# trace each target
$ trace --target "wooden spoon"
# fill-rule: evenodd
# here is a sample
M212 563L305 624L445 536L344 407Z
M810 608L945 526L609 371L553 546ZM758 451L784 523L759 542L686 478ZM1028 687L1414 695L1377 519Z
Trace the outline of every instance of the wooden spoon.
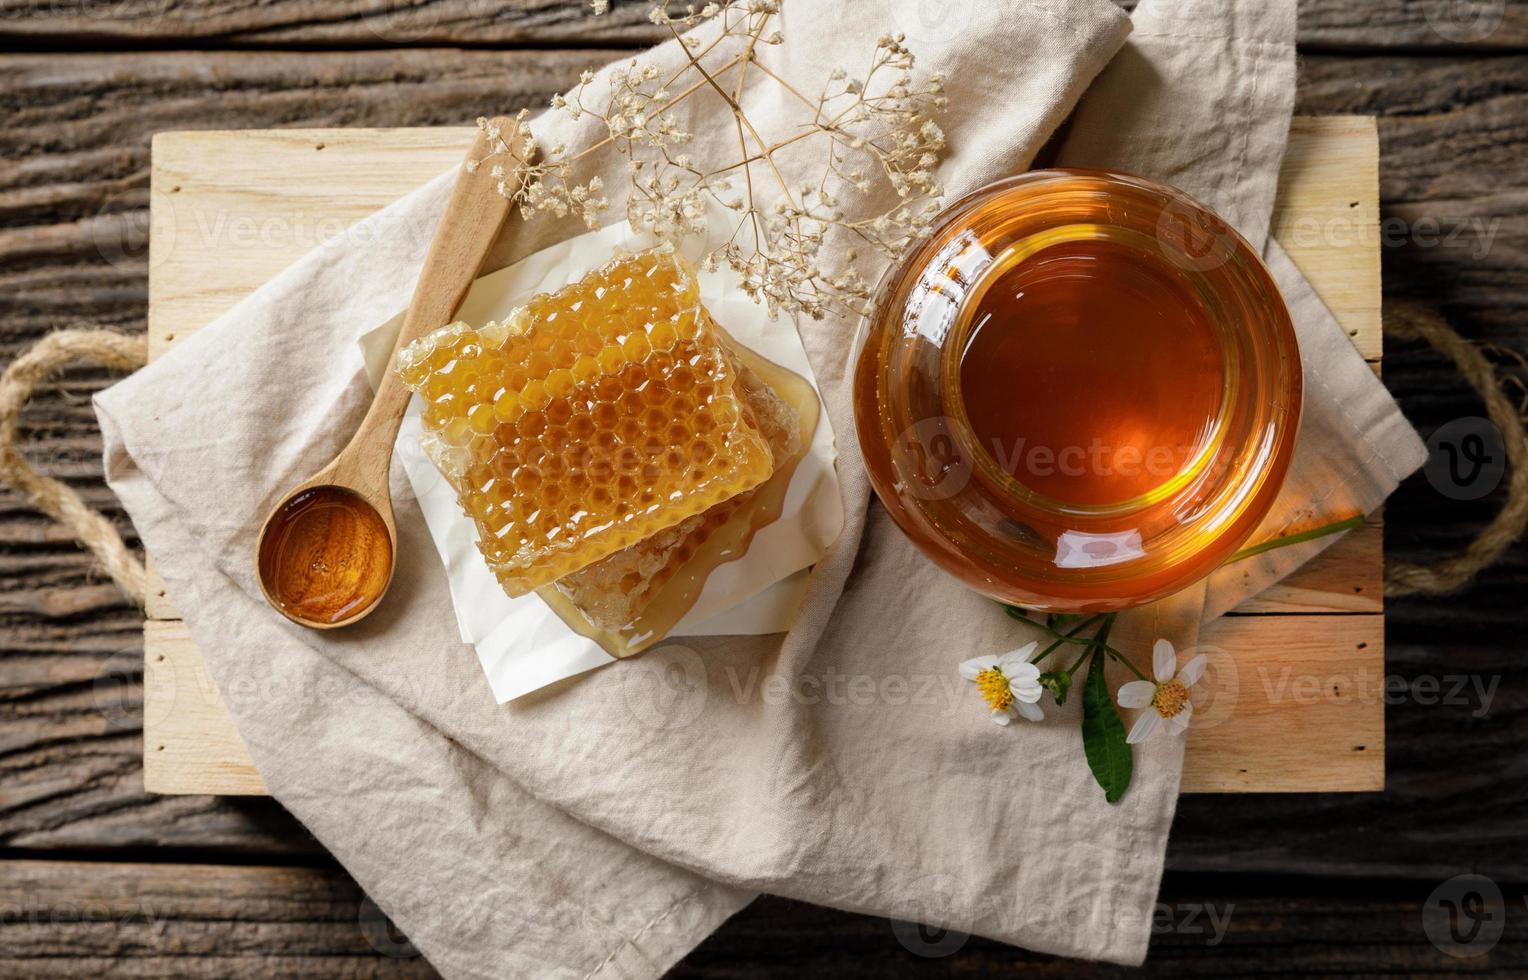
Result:
M357 622L375 609L392 581L397 536L389 489L390 459L410 394L395 373L399 351L414 340L451 321L476 276L509 211L511 202L499 191L500 182L514 188L523 177L523 159L496 156L504 168L503 176L493 176L490 166L462 169L435 235L390 359L373 401L357 432L335 459L284 497L262 525L257 552L258 579L267 602L295 623L315 629L329 629ZM468 161L484 160L498 143L481 131L468 154ZM516 122L504 118L493 120L506 144L519 152Z

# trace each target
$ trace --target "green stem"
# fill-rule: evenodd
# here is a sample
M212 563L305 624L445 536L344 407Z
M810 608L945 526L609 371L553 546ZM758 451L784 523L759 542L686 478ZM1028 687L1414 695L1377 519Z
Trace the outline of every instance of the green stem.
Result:
M1091 617L1078 624L1066 633L1066 637L1072 637L1104 617L1102 613ZM1032 659L1031 663L1038 664L1067 641L1064 639L1057 639L1044 650Z
M1360 527L1366 522L1362 514L1344 520L1298 533L1277 538L1244 548L1236 553L1228 560L1227 564L1237 562L1275 549L1298 544Z
M1096 639L1076 637L1070 634L1061 633L1048 625L1034 620L1024 615L1017 607L1005 606L1007 613L1011 618L1040 630L1050 636L1061 642L1070 644L1088 646L1096 643ZM1124 656L1119 651L1104 644L1102 649L1119 656ZM1111 617L1117 614L1107 614Z
M1143 673L1136 666L1129 658L1115 651L1109 650L1108 652L1119 662L1125 666L1140 680L1150 682L1154 682Z
M1072 675L1081 665L1085 661L1095 654L1097 650L1095 646L1090 646L1081 653L1077 659L1065 672L1068 675Z

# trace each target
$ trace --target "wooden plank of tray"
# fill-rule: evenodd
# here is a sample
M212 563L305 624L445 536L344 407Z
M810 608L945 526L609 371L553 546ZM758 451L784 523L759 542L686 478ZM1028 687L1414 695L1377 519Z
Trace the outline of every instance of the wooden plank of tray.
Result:
M1287 580L1207 628L1202 643L1222 651L1207 681L1211 696L1192 729L1182 786L1189 792L1359 791L1381 789L1384 781L1382 539L1378 520L1348 536ZM162 133L153 140L149 329L151 356L157 356L220 314L316 245L457 163L472 129L308 130ZM1368 117L1296 118L1282 177L1274 229L1376 370L1381 355L1377 132ZM262 794L266 791L182 622L162 587L152 590L145 633L145 788L158 793Z

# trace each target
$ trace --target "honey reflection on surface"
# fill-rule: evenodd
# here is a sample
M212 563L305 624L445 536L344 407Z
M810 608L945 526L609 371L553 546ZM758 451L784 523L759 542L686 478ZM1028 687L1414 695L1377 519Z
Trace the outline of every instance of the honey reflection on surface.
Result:
M391 576L393 556L388 527L372 506L358 495L341 487L318 487L297 493L271 516L258 559L260 577L274 606L293 620L330 625L341 623L365 609L385 592Z
M1054 245L986 276L986 287L971 299L970 329L960 361L960 394L979 447L1019 483L1048 498L1070 505L1110 505L1146 495L1190 466L1212 432L1223 401L1225 366L1215 323L1185 276L1163 261L1105 239L1079 239Z
M1223 563L1263 520L1273 504L1292 455L1303 395L1298 346L1284 301L1256 253L1229 225L1180 192L1127 174L1056 169L1026 173L985 187L947 209L927 239L885 274L855 370L854 407L862 454L874 489L896 523L928 557L972 588L1006 602L1045 612L1108 612L1139 605L1178 591Z
M555 585L537 589L537 594L574 631L597 642L605 651L618 658L634 655L667 637L695 604L713 570L746 554L756 532L779 519L795 470L810 449L819 419L820 405L815 389L804 378L767 360L722 334L732 357L758 375L796 413L800 429L799 450L787 459L779 460L772 475L705 540L679 571L662 587L634 621L618 631L596 628Z

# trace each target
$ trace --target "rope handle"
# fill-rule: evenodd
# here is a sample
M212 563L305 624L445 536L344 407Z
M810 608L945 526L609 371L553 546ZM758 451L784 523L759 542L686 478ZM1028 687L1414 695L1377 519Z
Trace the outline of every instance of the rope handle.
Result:
M0 375L0 480L24 494L31 505L71 532L98 559L121 591L142 606L149 586L146 567L127 547L118 531L101 513L88 506L77 492L57 480L39 474L16 448L19 415L37 386L68 367L91 364L125 372L135 371L147 362L147 338L103 330L71 329L48 334L21 355ZM1391 561L1387 569L1385 595L1394 597L1416 594L1438 595L1457 591L1500 558L1528 529L1528 404L1514 406L1504 385L1517 379L1502 379L1479 346L1464 339L1438 314L1409 304L1390 308L1385 329L1397 337L1422 340L1452 361L1483 400L1490 418L1502 434L1510 472L1507 503L1483 532L1459 555L1432 566Z
M1469 583L1479 572L1497 562L1524 534L1528 519L1528 401L1515 406L1507 394L1507 384L1522 385L1517 379L1499 377L1495 367L1479 346L1460 336L1441 315L1411 303L1391 307L1384 328L1398 338L1426 341L1436 352L1451 360L1484 403L1489 419L1501 433L1509 472L1507 501L1494 519L1459 555L1429 566L1393 561L1387 568L1385 595L1391 597L1416 594L1437 595L1455 592ZM1508 352L1518 363L1528 367L1520 354Z
M71 532L98 559L117 586L140 606L145 602L149 578L144 564L128 549L116 527L99 512L87 505L76 491L57 480L38 473L17 448L17 427L20 414L36 387L67 367L91 364L130 373L147 362L147 336L132 336L105 330L72 329L48 334L18 357L0 377L0 480L24 494L31 505Z

